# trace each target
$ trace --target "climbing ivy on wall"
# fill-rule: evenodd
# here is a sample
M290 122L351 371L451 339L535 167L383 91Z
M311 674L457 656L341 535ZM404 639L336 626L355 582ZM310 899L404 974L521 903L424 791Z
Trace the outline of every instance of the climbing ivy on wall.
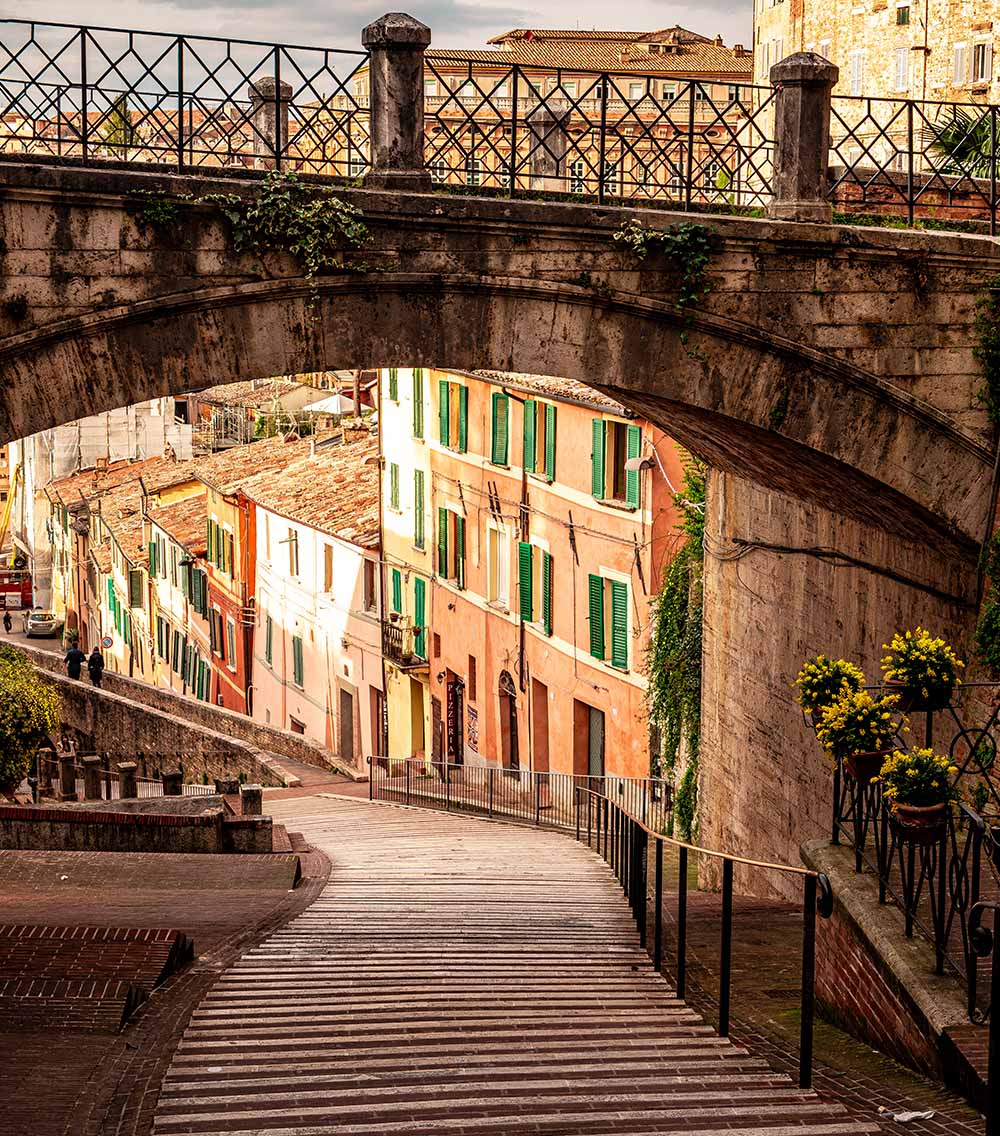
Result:
M285 252L295 257L312 287L310 307L314 307L318 294L316 282L318 276L333 271L346 272L363 270L368 266L343 264L342 257L345 250L359 248L371 239L361 211L335 194L332 188L315 186L302 181L296 173L271 171L265 177L253 195L227 194L184 195L169 199L152 191L141 191L135 195L134 213L141 224L157 227L171 227L181 222L183 205L208 207L219 211L229 224L234 247L237 252Z
M678 527L685 539L667 569L660 592L652 605L650 642L647 657L649 722L661 738L661 752L650 773L666 777L676 785L671 825L683 839L690 840L696 828L698 759L700 746L703 586L702 582L705 499L707 468L691 455L686 459L683 486L674 499L682 515ZM678 763L682 758L685 766L678 779Z

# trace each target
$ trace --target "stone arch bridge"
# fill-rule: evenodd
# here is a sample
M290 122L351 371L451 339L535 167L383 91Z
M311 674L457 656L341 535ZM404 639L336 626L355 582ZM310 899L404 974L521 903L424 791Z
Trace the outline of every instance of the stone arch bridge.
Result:
M714 466L707 529L703 765L703 839L781 857L826 822L828 785L815 743L798 718L787 687L803 656L819 649L847 654L874 668L882 641L896 627L923 621L968 644L977 595L977 556L991 521L996 478L994 437L976 395L974 307L985 282L1000 269L1000 247L985 237L720 217L698 218L713 232L710 294L690 312L686 346L677 309L678 266L659 252L640 260L613 238L628 210L390 190L344 190L344 196L363 210L373 241L346 259L364 260L368 270L323 276L316 297L291 256L236 254L217 209L191 205L169 226L144 225L137 215L137 190L174 195L253 191L253 175L197 180L152 169L100 169L23 159L0 163L0 442L133 401L245 378L336 368L431 365L557 374L590 383L652 420ZM666 227L682 216L645 210L633 214L650 227Z

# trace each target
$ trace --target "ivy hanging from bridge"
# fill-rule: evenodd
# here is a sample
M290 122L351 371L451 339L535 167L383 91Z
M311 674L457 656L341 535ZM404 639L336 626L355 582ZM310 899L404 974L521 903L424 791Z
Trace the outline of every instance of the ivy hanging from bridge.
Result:
M660 752L650 773L667 778L675 787L671 827L685 840L691 839L697 827L697 781L700 740L702 664L703 548L707 467L692 455L686 459L683 487L674 497L682 516L678 527L685 539L668 566L660 593L652 604L650 641L647 657L648 685L647 695L650 727L660 739Z

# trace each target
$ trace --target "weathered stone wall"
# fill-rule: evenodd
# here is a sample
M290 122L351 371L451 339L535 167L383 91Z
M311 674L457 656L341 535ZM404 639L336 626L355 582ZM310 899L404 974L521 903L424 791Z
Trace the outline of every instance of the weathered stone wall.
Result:
M882 647L895 631L920 623L952 641L963 655L971 645L974 616L969 600L976 586L973 567L920 540L909 541L821 509L802 510L793 500L727 474L711 475L706 529L703 712L700 770L701 838L708 846L783 862L797 862L798 843L831 832L832 766L794 702L793 680L805 659L820 652L857 661L871 682L881 681ZM799 898L798 883L794 878L759 877L754 888Z
M139 704L183 720L200 729L241 742L267 755L275 755L318 767L335 770L356 778L364 775L316 741L256 722L244 715L194 699L109 671L104 672L103 689ZM63 671L62 656L53 652L19 644L36 665L60 675Z
M224 852L268 853L272 851L272 823L269 817L242 818L226 820L220 808L205 815L185 816L24 806L0 806L0 848L10 849L220 854Z

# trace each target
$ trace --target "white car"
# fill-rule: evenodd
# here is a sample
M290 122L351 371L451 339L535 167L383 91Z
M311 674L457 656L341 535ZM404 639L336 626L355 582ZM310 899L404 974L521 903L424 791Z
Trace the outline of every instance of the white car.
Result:
M23 629L26 637L51 637L60 633L63 627L63 620L58 618L53 612L38 610L33 610L24 614L23 623Z

